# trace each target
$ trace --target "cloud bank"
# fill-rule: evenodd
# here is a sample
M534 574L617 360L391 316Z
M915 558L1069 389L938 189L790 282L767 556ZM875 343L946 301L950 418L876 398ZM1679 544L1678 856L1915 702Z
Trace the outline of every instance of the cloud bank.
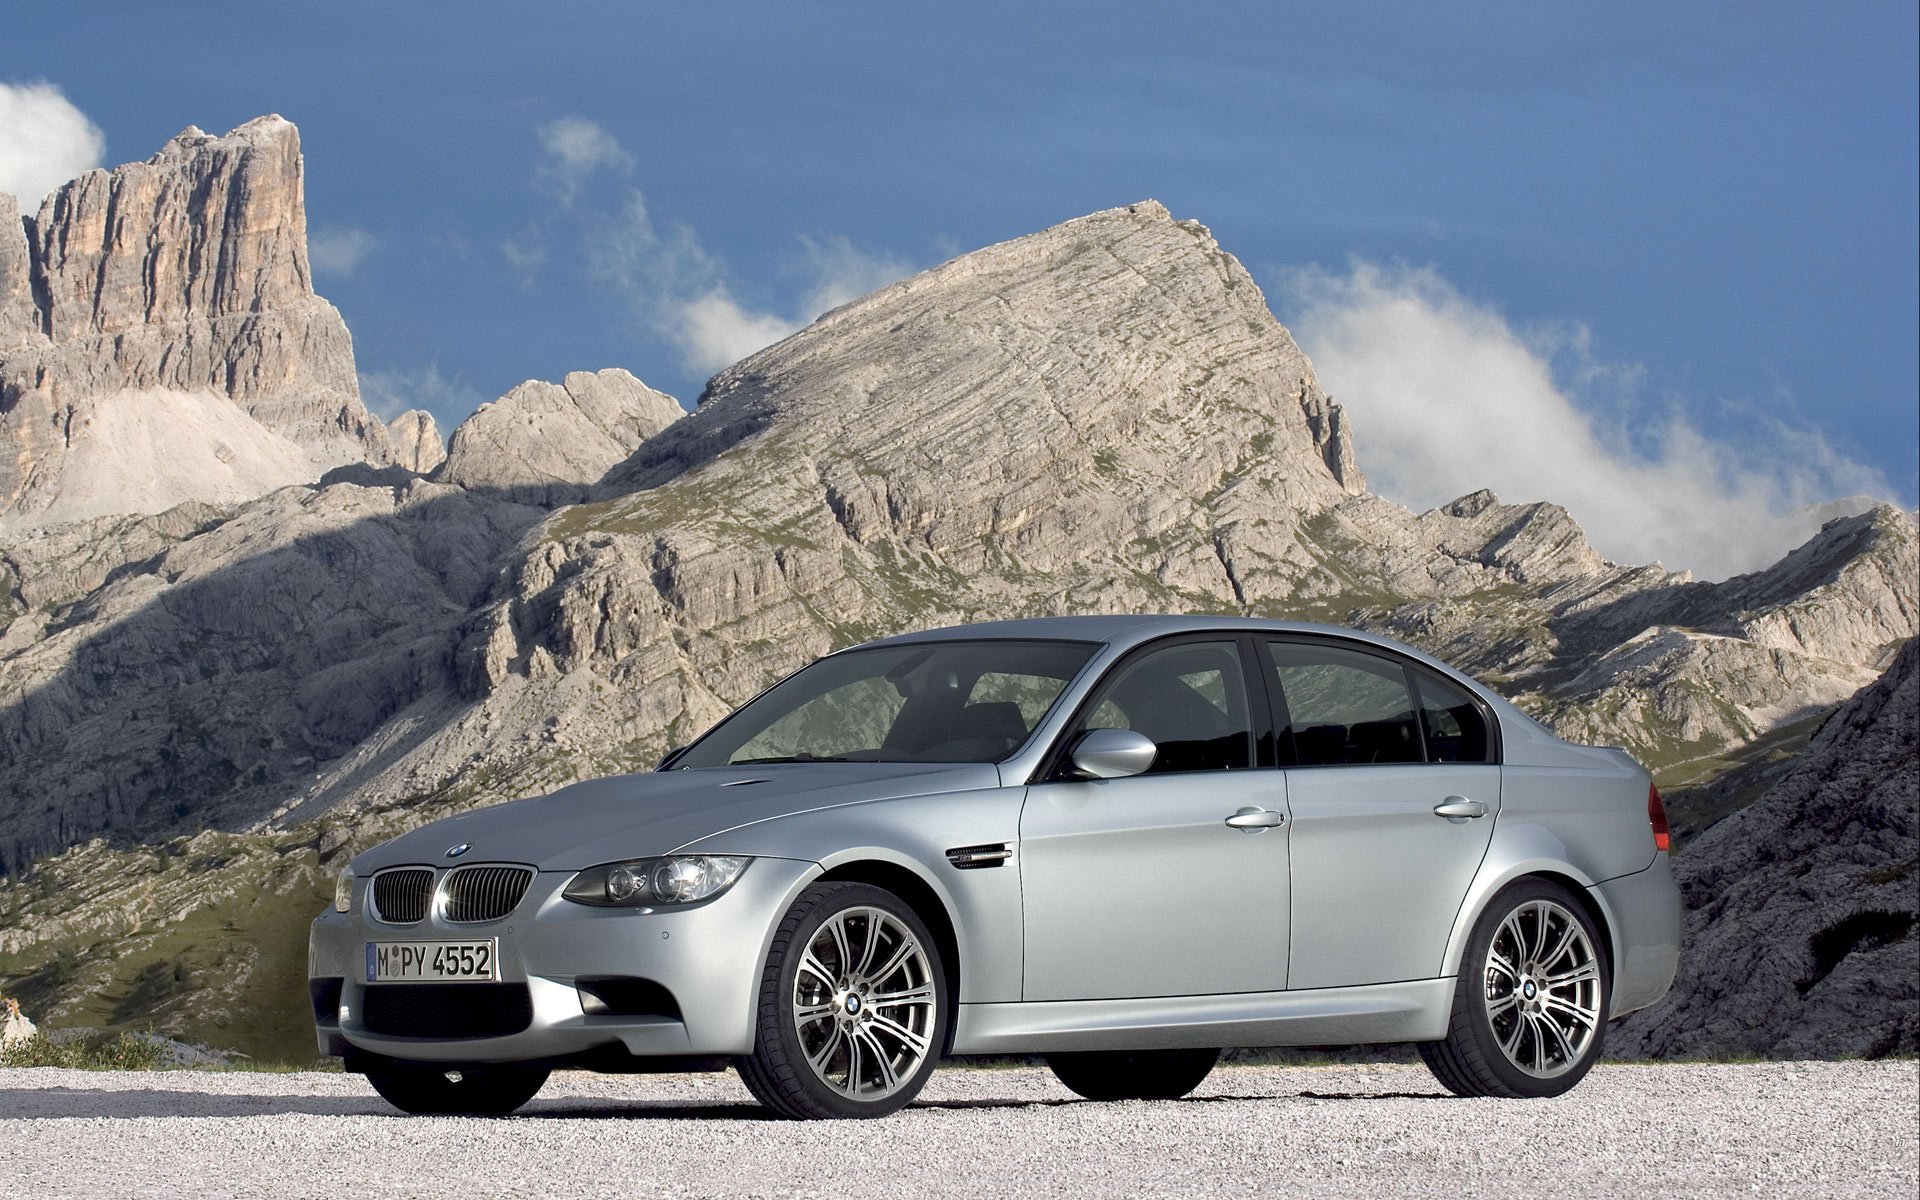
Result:
M362 369L357 373L363 404L383 422L389 422L410 409L425 409L433 413L443 433L450 433L453 427L488 398L463 382L447 379L435 363L420 368L380 370Z
M1568 508L1601 553L1620 563L1657 561L1714 580L1768 565L1817 531L1822 518L1810 508L1839 498L1893 494L1883 475L1838 453L1816 430L1791 428L1757 414L1736 412L1707 429L1675 405L1639 402L1637 370L1593 360L1586 331L1577 327L1532 333L1516 330L1498 311L1464 296L1433 270L1355 263L1345 275L1313 269L1291 273L1281 281L1287 323L1312 359L1322 384L1352 415L1358 460L1374 491L1416 509L1430 508L1485 486L1508 502L1551 501Z
M0 189L17 197L23 212L34 213L47 193L85 171L100 165L105 151L105 134L50 82L15 84L0 82Z
M800 296L792 308L782 311L741 301L733 278L687 222L656 220L643 191L627 182L635 160L609 131L587 118L572 115L541 129L541 151L534 178L554 190L585 228L590 274L620 289L651 328L673 345L689 370L709 375L803 328L822 313L905 276L914 266L892 256L865 252L843 236L803 238L781 273L800 280ZM524 274L544 267L548 260L543 231L530 230L501 247L508 264ZM594 210L585 199L590 185L603 175L620 182L615 203Z

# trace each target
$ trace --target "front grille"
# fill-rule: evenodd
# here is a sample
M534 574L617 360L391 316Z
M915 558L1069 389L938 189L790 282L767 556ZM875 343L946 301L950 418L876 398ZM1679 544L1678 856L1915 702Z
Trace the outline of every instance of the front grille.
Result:
M409 867L376 873L372 881L374 916L382 922L396 924L413 924L425 919L432 895L434 871L427 867Z
M360 1022L368 1032L386 1036L443 1039L467 1039L505 1036L521 1032L531 1024L532 1008L529 990L526 984L405 984L371 985L365 988Z
M521 901L529 888L534 872L528 867L472 866L456 868L447 874L443 884L445 899L444 918L450 923L472 923L498 920L508 915Z

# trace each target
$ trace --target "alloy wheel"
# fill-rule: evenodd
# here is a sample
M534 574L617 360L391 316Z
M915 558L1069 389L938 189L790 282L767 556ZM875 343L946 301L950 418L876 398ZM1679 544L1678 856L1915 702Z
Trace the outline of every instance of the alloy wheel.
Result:
M793 1028L811 1072L833 1091L854 1101L873 1102L894 1094L914 1078L932 1050L939 1002L932 963L916 934L894 915L874 906L844 908L823 922L805 946L794 979L791 1006Z
M1501 923L1488 948L1484 970L1484 1008L1500 1051L1513 1066L1534 1078L1549 1079L1563 1074L1579 1064L1599 1029L1602 1004L1601 963L1583 924L1567 907L1548 899L1532 899L1514 908Z

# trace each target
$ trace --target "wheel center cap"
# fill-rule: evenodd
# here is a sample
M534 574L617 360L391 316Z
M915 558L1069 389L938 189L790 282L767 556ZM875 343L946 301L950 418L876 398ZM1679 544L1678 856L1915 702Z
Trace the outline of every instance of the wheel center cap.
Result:
M1523 983L1523 995L1528 1000L1534 999L1537 993L1537 988L1535 982L1529 979Z
M858 1015L862 1006L862 1002L858 994L849 994L845 999L843 1007L845 1012L850 1015Z

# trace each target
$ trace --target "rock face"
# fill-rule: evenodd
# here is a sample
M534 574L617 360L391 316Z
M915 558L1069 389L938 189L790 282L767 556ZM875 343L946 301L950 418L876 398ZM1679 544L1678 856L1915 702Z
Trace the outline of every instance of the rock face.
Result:
M133 511L157 511L185 499L241 501L278 485L313 480L330 465L386 458L386 431L360 404L349 335L336 310L313 293L306 249L302 160L295 126L277 117L263 117L216 138L189 127L146 162L89 172L47 196L35 218L21 221L8 199L0 209L0 445L0 530ZM136 447L148 447L152 462L126 460ZM115 489L116 478L141 481L126 495Z
M1913 929L1920 907L1915 870L1920 867L1920 760L1920 644L1909 642L1886 673L1833 713L1787 775L1755 802L1707 829L1677 856L1674 865L1689 907L1686 942L1676 986L1662 1003L1626 1019L1608 1038L1615 1056L1752 1055L1787 1057L1874 1057L1920 1051L1920 938Z
M0 875L46 870L51 888L1 910L0 971L31 971L60 949L104 939L161 953L167 930L238 887L309 889L340 853L437 814L644 766L807 657L865 638L944 622L1064 612L1209 611L1321 619L1385 630L1461 664L1578 735L1631 744L1667 782L1715 774L1728 756L1792 739L1888 666L1915 628L1915 518L1886 506L1836 520L1781 564L1719 585L1601 559L1563 509L1476 493L1420 515L1366 492L1344 417L1243 268L1200 226L1143 202L969 254L847 306L713 378L691 415L620 371L524 385L463 423L432 479L363 470L249 501L69 527L0 544ZM97 958L34 1004L56 1016L80 996L128 986L142 951ZM116 844L208 830L181 852L210 865L199 876ZM91 886L99 878L141 878L139 899Z
M438 430L437 424L431 413L418 409L406 411L389 423L386 428L393 463L419 475L429 473L447 459L447 447Z
M527 380L496 401L483 405L457 427L437 479L469 488L495 491L523 501L550 506L578 502L611 470L649 439L685 414L676 399L650 388L622 368L573 373L558 384Z

